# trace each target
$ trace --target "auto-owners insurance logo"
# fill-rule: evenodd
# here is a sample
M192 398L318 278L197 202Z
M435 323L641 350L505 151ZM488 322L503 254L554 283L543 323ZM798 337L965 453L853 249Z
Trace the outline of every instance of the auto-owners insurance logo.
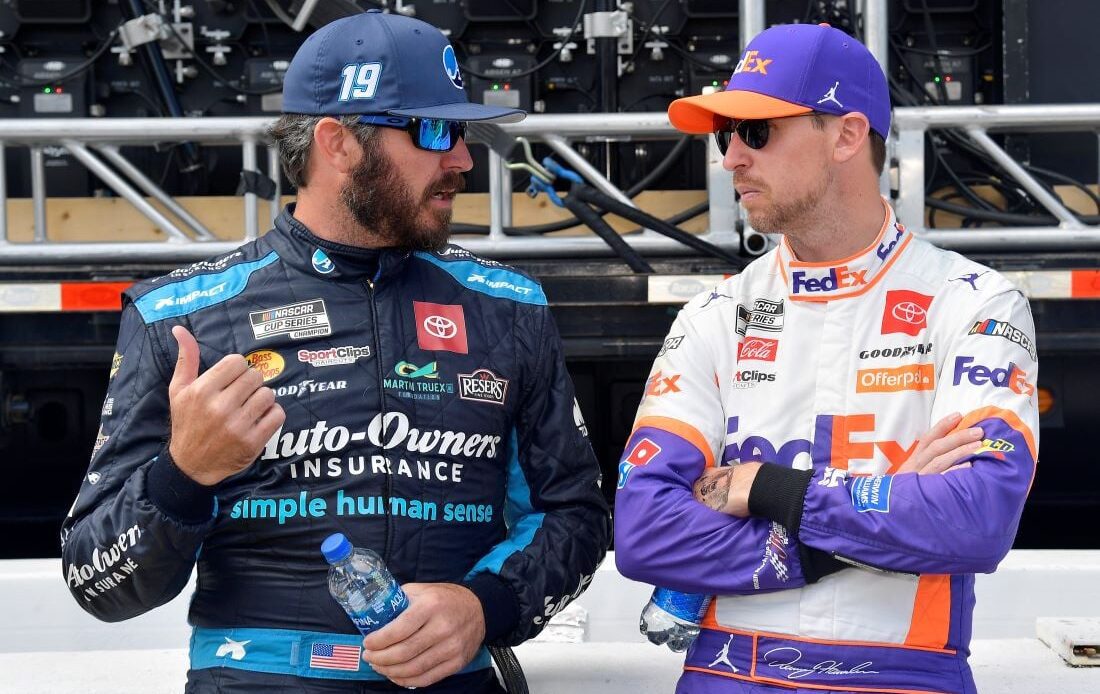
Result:
M503 405L505 401L509 380L500 378L489 370L483 368L468 374L459 374L459 395L461 399Z

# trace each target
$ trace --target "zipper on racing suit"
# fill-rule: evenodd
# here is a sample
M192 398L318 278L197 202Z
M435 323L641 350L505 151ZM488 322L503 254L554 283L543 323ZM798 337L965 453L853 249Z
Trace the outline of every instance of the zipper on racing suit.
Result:
M384 380L385 376L381 354L381 345L378 322L378 312L375 300L375 282L381 274L381 260L374 279L365 280L365 284L368 291L370 311L371 311L373 340L375 356L374 361L377 365L378 375L378 403L381 422L384 436L387 421L385 401L385 389ZM385 483L383 494L383 502L385 522L385 541L382 555L383 561L389 565L393 531L393 521L390 514L390 509L393 481L391 473L387 465Z

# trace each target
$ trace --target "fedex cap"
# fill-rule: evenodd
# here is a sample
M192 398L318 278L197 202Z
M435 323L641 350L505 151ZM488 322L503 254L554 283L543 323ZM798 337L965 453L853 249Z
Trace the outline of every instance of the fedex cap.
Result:
M879 64L863 44L843 32L828 25L792 24L772 27L757 35L746 48L724 91L677 99L669 106L668 117L673 126L683 132L701 134L713 132L726 119L763 119L799 115L814 111L838 115L856 112L866 115L872 129L886 140L889 132L891 115L887 81Z
M522 110L469 103L454 49L438 29L420 20L373 10L336 20L320 28L306 39L294 56L284 78L282 112L295 114L335 116L372 114L468 121L516 122L527 116Z

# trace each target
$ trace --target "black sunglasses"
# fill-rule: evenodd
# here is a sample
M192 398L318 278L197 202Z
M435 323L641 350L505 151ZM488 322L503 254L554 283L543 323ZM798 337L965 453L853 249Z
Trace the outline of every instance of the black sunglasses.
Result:
M772 119L727 119L725 123L714 132L715 141L721 154L725 157L734 133L751 149L758 150L766 146L769 140ZM786 117L791 118L815 115L813 112Z
M466 138L467 122L427 118L388 116L373 116L365 115L360 117L359 122L363 124L402 129L408 133L414 145L419 149L439 153L451 151L457 144L459 140Z

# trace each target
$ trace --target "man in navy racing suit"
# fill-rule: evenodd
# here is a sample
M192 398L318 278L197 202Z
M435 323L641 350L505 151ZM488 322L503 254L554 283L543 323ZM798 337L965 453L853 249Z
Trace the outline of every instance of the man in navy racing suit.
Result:
M500 692L485 645L519 643L533 636L587 586L609 543L609 516L554 324L541 286L525 274L446 244L452 205L472 162L463 138L465 121L522 118L522 112L467 103L453 49L438 30L413 18L371 12L330 23L305 40L285 76L283 117L273 129L288 177L300 193L266 235L232 253L140 283L126 291L117 351L90 469L62 531L64 573L73 597L100 620L121 621L164 604L181 592L197 563L198 579L188 618L193 626L187 692L382 692L417 687L429 692ZM320 541L337 530L381 555L411 600L407 611L364 639L328 592Z

